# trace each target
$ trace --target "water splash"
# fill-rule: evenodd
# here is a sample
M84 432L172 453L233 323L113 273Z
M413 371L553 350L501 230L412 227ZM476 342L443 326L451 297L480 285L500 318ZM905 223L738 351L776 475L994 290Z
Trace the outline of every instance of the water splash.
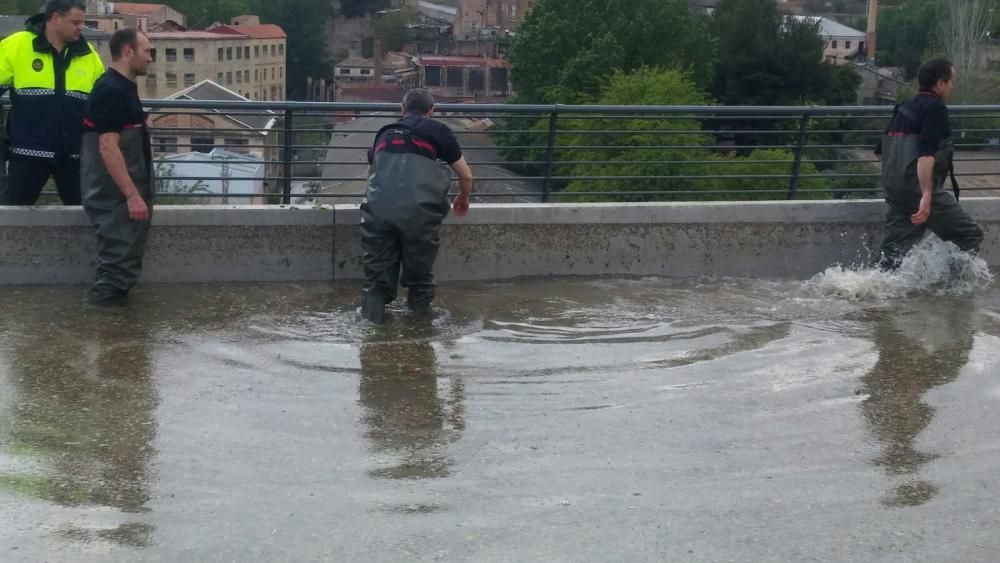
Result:
M893 272L886 272L871 266L831 267L806 282L807 289L825 296L857 301L894 299L916 294L949 295L967 295L989 287L993 281L993 275L985 261L962 251L952 243L942 241L935 236L929 236L912 250L904 259L899 269Z

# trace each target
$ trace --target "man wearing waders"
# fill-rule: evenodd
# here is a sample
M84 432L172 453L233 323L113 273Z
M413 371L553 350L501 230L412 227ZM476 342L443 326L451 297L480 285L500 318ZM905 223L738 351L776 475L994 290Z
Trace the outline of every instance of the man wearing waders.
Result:
M96 83L86 113L81 160L81 183L84 208L94 226L98 244L98 264L95 282L87 300L94 305L122 305L141 274L143 254L152 215L153 183L150 139L145 125L146 117L137 92L136 77L146 75L151 60L149 39L133 27L116 31L109 42L113 62L108 70Z
M440 227L449 210L448 193L451 181L450 170L438 161L443 161L455 171L459 180L459 192L452 205L458 216L467 213L473 182L472 174L453 132L444 124L430 119L434 106L434 99L426 89L413 89L405 95L402 106L403 119L379 130L368 154L370 169L365 199L361 206L362 258L366 280L362 294L362 316L374 324L385 323L385 306L396 298L398 284L408 289L407 302L410 308L417 311L427 310L434 296L433 266L438 252Z
M954 179L952 166L953 152L952 133L945 101L954 87L955 73L953 64L946 59L936 58L924 64L918 71L920 90L916 96L897 106L877 151L882 161L881 181L889 207L880 266L887 270L897 269L907 252L920 241L928 228L944 241L954 242L962 251L977 252L983 237L983 231L958 204L958 186ZM954 194L945 190L944 183L951 173Z

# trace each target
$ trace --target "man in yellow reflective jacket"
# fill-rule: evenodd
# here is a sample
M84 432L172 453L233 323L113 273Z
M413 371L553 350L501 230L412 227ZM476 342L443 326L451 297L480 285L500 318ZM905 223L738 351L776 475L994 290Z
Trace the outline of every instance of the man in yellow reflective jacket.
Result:
M0 87L9 87L12 108L7 120L8 146L8 175L3 202L8 205L34 205L49 177L54 177L61 200L67 205L81 204L79 159L84 114L89 96L95 82L105 71L97 51L81 36L86 6L84 0L48 0L44 12L27 20L25 30L14 34L0 42Z

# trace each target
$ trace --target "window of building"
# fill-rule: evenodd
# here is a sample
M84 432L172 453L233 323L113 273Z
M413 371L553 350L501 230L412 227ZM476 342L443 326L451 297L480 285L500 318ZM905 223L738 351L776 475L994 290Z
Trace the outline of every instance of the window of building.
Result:
M276 55L276 47L273 43L270 47L270 53L271 57L275 57Z
M220 61L224 60L224 49L220 47L219 49L218 47L218 60Z
M232 76L232 72L231 71L226 73L226 84L230 86L233 82Z
M165 49L166 61L169 62L177 62L177 53L176 49L172 48Z
M255 58L259 58L260 56L260 47L259 45L255 45L254 48L254 56Z
M279 79L283 79L283 68L285 67L279 67Z
M277 89L275 86L271 86L270 89L270 96L272 100L277 100Z
M846 40L848 41L845 41L845 47L846 49L850 49L852 45L852 43L850 40Z
M340 68L339 70L339 74L343 75L347 75L351 74L351 69L347 68Z
M185 73L184 76L184 82L185 86L193 86L195 83L195 74L191 73Z
M214 148L215 144L214 138L210 137L191 137L192 151L208 153Z
M257 82L259 81L259 69L254 69L254 81Z
M250 59L250 47L248 46L247 45L244 49L244 58L246 59Z
M224 76L221 72L217 74L217 78L216 82L221 85L222 83L223 85Z
M177 87L177 77L176 73L166 73L166 83L167 87Z
M227 49L226 47L226 56L227 60L232 60L233 56L233 52L232 47L228 47Z
M113 25L115 31L119 30L119 22L115 21Z
M249 70L244 70L244 82L249 83L250 81Z
M156 62L157 58L157 52L155 48L151 48L150 51L150 56L153 62Z
M364 68L362 69L360 69L360 74L365 75L371 75L372 71L372 69Z
M284 56L284 44L279 44L278 47L278 52L279 56Z
M155 91L157 87L157 76L155 73L151 73L146 76L145 82L146 80L146 85L147 93L151 93Z
M237 47L236 50L236 58L238 59L242 59L243 57L243 49L239 47Z
M155 146L157 152L166 153L175 153L177 150L177 137L155 137L152 144Z
M833 49L837 49L838 47L838 40L832 40L831 42L831 46Z
M188 62L193 62L195 59L195 48L184 48L183 51L184 60Z
M271 70L271 80L275 80L275 68L272 67L270 70Z
M234 152L242 154L249 154L249 140L244 138L226 138L224 141L225 149Z
M243 82L242 78L242 74L240 71L236 71L236 83L239 84Z

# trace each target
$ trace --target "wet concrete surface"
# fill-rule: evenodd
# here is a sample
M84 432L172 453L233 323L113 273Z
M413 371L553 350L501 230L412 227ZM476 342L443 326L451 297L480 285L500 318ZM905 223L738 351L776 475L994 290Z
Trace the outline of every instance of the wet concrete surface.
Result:
M385 329L360 325L355 316L357 284L141 286L127 310L97 311L83 305L84 288L7 288L0 302L0 561L994 561L1000 546L1000 442L996 431L1000 418L1000 290L967 297L916 296L891 302L851 302L820 297L796 281L557 279L444 285L431 320L400 311Z

